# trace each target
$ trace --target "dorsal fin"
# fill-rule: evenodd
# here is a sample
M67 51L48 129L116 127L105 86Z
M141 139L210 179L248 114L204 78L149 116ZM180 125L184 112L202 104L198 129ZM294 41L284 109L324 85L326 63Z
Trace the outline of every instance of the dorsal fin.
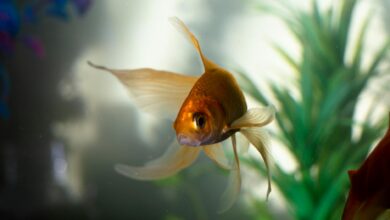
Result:
M219 67L214 63L205 57L202 52L201 48L197 39L194 34L190 31L183 21L176 17L171 17L169 19L172 25L181 33L182 33L185 38L190 41L190 42L195 48L200 56L205 69L205 71L217 68Z

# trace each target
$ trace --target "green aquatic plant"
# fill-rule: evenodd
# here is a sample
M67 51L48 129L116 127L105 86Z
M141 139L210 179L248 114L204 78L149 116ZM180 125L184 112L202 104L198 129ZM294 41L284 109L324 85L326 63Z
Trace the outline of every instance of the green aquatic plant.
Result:
M365 36L369 22L369 16L364 22L354 45L349 41L351 32L351 24L357 1L353 0L335 1L331 7L323 11L319 9L318 2L313 0L310 11L297 10L283 2L279 1L277 7L265 7L270 13L275 14L283 20L301 46L301 58L292 57L288 51L278 46L274 46L281 56L291 67L298 77L295 83L298 96L292 96L288 88L282 88L276 84L271 85L271 89L278 103L277 123L278 131L275 135L294 157L298 164L298 168L292 173L283 171L275 160L272 178L274 187L278 188L289 206L289 210L294 219L308 219L312 220L333 219L340 219L349 185L347 170L356 168L361 164L375 140L382 134L386 120L373 120L376 104L368 106L369 110L362 121L353 121L360 95L366 90L369 81L380 74L379 67L383 62L388 54L390 46L389 40L381 47L367 67L362 65ZM245 91L263 104L274 102L266 98L259 89L247 75L240 72L241 84ZM246 164L260 170L264 176L266 171L261 163L255 160L246 160ZM354 129L358 126L361 130L360 135L354 135ZM354 50L350 60L346 55L349 49Z

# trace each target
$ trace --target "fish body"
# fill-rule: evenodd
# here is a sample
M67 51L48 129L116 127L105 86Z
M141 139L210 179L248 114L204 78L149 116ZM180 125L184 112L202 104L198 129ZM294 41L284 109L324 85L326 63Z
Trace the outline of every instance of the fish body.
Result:
M346 204L344 209L343 220L361 220L390 219L390 177L389 173L390 167L390 123L386 134L373 151L367 158L358 170L349 171L351 186Z
M122 175L139 180L154 180L168 177L191 165L202 151L213 161L222 168L230 171L228 183L220 201L219 213L226 211L233 205L239 195L241 184L240 166L237 151L236 133L240 132L248 141L241 141L243 149L247 149L250 142L259 152L265 164L268 174L268 184L267 199L271 189L271 181L269 169L268 153L266 149L268 145L268 133L262 127L273 121L275 110L273 106L262 108L247 109L245 98L232 74L223 68L211 61L203 54L197 39L182 21L177 18L172 18L171 22L196 49L203 63L204 73L199 77L188 76L181 74L147 68L128 70L111 69L88 62L92 67L109 72L117 78L127 89L137 106L144 111L160 117L172 120L177 139L172 142L163 155L139 167L120 164L115 165L115 170ZM235 159L230 163L222 148L221 142L230 137Z
M174 124L179 143L191 146L197 146L213 144L223 141L238 130L230 130L229 128L232 122L243 116L247 110L246 102L243 94L233 76L227 71L221 68L214 68L207 71L200 77L194 85L188 96L183 103ZM203 117L203 125L197 126L197 116Z

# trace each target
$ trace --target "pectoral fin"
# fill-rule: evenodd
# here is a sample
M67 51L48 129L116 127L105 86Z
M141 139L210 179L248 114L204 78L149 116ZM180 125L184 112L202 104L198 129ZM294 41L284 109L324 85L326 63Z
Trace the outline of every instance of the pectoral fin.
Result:
M182 75L170 72L151 69L147 68L130 70L117 70L98 65L88 62L89 65L95 68L109 72L115 76L125 87L128 91L131 97L134 98L136 104L145 111L162 117L174 120L182 104L198 78L197 77Z
M162 156L154 160L147 163L143 166L138 167L119 164L115 165L115 170L119 173L123 175L134 179L141 180L153 180L165 178L171 176L175 174L181 170L189 166L195 161L199 154L201 148L184 146L178 144L176 140L173 143Z
M239 129L240 133L244 135L249 141L258 150L261 155L266 167L268 182L268 188L266 197L268 198L271 191L271 179L269 165L268 154L267 150L268 138L269 140L267 131L261 128L266 125L273 121L275 116L275 109L273 105L263 108L256 108L250 109L241 117L236 120L231 124L230 129Z
M248 109L248 111L241 117L234 121L231 125L231 129L237 129L251 127L261 127L266 125L273 121L275 116L275 109L273 105L263 108L256 108Z
M229 170L232 168L223 150L222 145L222 144L218 143L220 144L216 144L204 146L203 145L203 149L206 155L218 165L222 168L225 169Z
M258 151L260 154L265 164L266 170L267 172L268 186L266 198L268 199L269 195L271 191L271 178L269 166L269 160L268 156L267 147L269 140L268 134L266 130L262 128L259 128L256 127L252 128L244 128L240 130L240 131Z
M250 143L249 142L247 138L240 133L236 133L236 135L238 151L241 154L243 154L248 152Z
M241 181L240 168L239 159L237 153L236 140L235 135L234 133L231 137L235 159L233 165L233 167L229 175L228 182L227 186L221 197L220 201L220 205L218 211L218 213L222 213L226 211L231 208L237 199L240 191L241 185Z

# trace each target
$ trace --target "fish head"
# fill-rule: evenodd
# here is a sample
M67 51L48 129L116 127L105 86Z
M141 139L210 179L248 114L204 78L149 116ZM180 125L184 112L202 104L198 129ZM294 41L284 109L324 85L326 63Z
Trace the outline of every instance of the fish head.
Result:
M182 106L173 125L176 132L177 139L180 144L190 146L198 146L211 144L215 143L219 141L222 134L223 134L223 130L226 125L224 121L224 116L225 114L221 105L217 101L210 98L204 97L195 98L187 99Z

